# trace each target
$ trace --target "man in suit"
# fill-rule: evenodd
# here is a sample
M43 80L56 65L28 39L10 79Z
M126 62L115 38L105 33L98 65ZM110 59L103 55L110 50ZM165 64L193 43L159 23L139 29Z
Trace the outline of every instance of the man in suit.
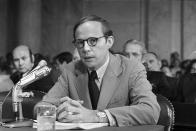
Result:
M12 54L13 58L13 62L15 69L16 67L16 72L11 75L10 77L14 84L16 84L20 79L26 75L32 70L36 67L42 58L36 59L35 59L34 55L31 50L27 45L19 45L13 50ZM52 77L50 73L49 75L30 84L25 87L24 88L25 91L32 91L32 90L36 91L40 91L46 93L54 84L53 80L52 82Z
M78 50L81 60L66 65L62 74L54 86L44 97L41 103L37 105L49 103L57 105L57 119L62 122L107 122L111 126L127 126L147 124L156 124L158 120L160 112L160 108L155 95L152 93L150 84L146 78L146 72L144 66L136 60L130 60L120 55L112 55L109 50L112 46L114 42L113 34L107 21L100 17L92 15L93 16L87 16L83 18L75 25L73 34L74 40L73 42ZM96 87L91 85L93 76L89 77L94 71L98 76L94 79L98 90L95 94ZM99 99L96 101L97 94Z
M172 78L167 76L162 72L160 68L161 68L161 60L160 62L159 58L156 53L152 52L145 53L142 59L144 65L145 65L147 72L147 78L150 82L152 85L153 89L152 91L157 94L160 94L170 99L171 100L173 100L176 94L175 93L176 88L177 84L177 80L174 79L176 78Z

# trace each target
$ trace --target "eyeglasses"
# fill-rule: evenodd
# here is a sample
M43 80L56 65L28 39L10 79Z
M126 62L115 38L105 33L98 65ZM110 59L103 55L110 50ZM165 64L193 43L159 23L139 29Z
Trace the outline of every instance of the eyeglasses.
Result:
M90 47L91 45L91 47L96 45L98 40L101 38L105 37L106 36L102 36L97 38L95 37L89 37L89 38L84 40L80 39L77 39L73 41L74 45L78 48L83 48L85 43L85 40Z

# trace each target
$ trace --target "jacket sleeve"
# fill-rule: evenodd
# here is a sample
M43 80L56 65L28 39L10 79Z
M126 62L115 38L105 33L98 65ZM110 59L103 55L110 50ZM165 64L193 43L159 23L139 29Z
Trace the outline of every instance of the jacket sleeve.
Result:
M159 116L160 112L160 107L157 101L156 96L152 91L152 88L149 82L146 77L146 73L145 69L143 65L139 63L137 63L133 65L134 68L132 69L130 74L128 86L129 90L129 101L130 101L129 105L120 107L116 107L108 109L111 114L114 118L116 120L117 126L126 126L150 124L156 124L158 121Z
M66 68L68 67L66 66L65 66L60 76L57 81L54 85L43 98L42 101L54 104L58 106L60 104L59 99L60 101L60 98L67 96L69 96L69 81L70 77L69 79L70 74L72 74L72 72Z

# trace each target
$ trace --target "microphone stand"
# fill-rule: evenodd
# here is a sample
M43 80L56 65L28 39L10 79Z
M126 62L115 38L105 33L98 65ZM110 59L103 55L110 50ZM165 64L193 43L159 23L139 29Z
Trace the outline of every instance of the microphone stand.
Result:
M22 87L21 89L22 86L21 85L17 83L14 87L12 92L13 104L13 110L15 117L16 122L18 120L22 120L25 118L23 117L22 104L23 98L18 96L18 94L22 94Z
M33 120L24 119L23 115L22 106L23 97L29 97L33 94L29 92L22 93L23 86L24 87L41 78L44 77L50 73L51 70L52 69L46 66L45 66L41 68L33 71L28 74L28 75L24 77L13 87L12 92L12 96L13 110L15 117L15 121L10 123L6 123L2 126L9 127L19 127L32 126L33 124Z

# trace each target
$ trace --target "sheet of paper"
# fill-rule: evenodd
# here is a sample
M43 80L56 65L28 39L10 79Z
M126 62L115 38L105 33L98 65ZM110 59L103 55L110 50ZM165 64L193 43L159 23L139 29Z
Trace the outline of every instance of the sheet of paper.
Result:
M91 129L101 127L108 126L108 123L63 123L56 121L55 125L55 129L58 129L56 130L61 129ZM34 121L33 126L33 128L37 128L37 121Z

